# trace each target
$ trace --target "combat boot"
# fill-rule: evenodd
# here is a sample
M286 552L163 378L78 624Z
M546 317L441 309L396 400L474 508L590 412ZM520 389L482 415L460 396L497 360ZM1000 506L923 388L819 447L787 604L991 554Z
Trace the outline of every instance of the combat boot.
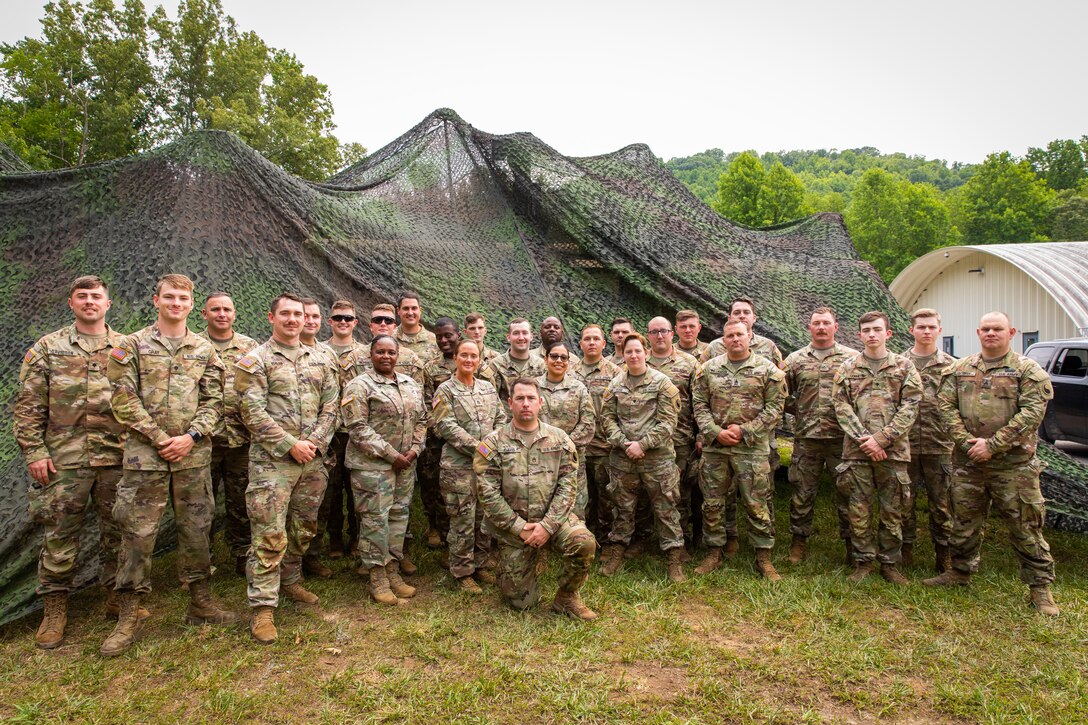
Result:
M378 565L370 568L369 592L374 601L378 603L390 606L394 606L398 604L398 599L391 589L387 574L386 567Z
M801 563L805 560L807 552L807 538L802 536L794 536L792 541L790 550L787 561L792 565L797 565Z
M52 649L60 645L63 640L67 619L67 592L54 592L43 595L44 607L43 617L35 636L36 646L42 649Z
M456 579L460 591L474 595L482 595L484 592L472 576L456 577Z
M882 564L880 568L880 573L883 578L890 583L901 586L910 584L909 580L900 572L894 564Z
M771 548L760 548L756 549L755 564L756 571L764 578L774 582L780 581L781 577L771 562Z
M477 568L472 577L480 584L485 584L490 586L495 584L496 580L495 574L491 569L485 568ZM541 552L541 557L543 560L541 564L542 569L546 567L546 558L544 558L547 552Z
M326 579L331 578L333 574L332 570L321 562L317 556L304 556L302 563L302 570L305 575Z
M408 584L401 578L400 571L400 563L396 560L391 560L386 567L387 580L389 588L396 597L404 599L414 597L416 593L416 588Z
M624 559L633 559L642 555L645 550L645 540L641 539L635 539L627 546L623 553Z
M552 606L553 611L564 614L574 619L585 621L591 621L598 618L598 614L589 608L581 601L579 591L568 592L561 589L556 594Z
M418 571L418 567L411 559L409 554L405 551L399 561L399 570L401 574L408 576L415 575Z
M236 622L238 617L234 612L222 609L212 600L210 585L210 579L207 578L190 583L190 602L186 616L186 622L192 625L213 624L230 624Z
M913 566L914 562L913 551L914 546L913 543L903 543L901 547L901 565L905 567Z
M437 529L429 528L426 534L426 545L430 548L438 549L444 547L444 541L442 535Z
M933 587L968 586L970 579L970 575L953 568L949 568L938 576L923 580L923 585Z
M1060 611L1053 598L1052 594L1048 585L1037 585L1030 588L1030 597L1031 603L1036 609L1040 615L1052 617L1059 616Z
M669 550L667 556L668 560L667 577L671 583L682 583L688 580L683 570L683 563L682 561L683 547L677 547Z
M277 637L277 633L274 621L274 608L270 606L258 606L253 609L250 630L252 638L257 642L264 645L269 645L276 641Z
M693 572L697 575L704 575L716 570L721 567L723 560L722 551L721 547L709 547L706 555Z
M117 620L120 612L120 595L112 588L108 590L105 613L106 619ZM141 605L138 611L138 618L142 621L150 616L149 611Z
M319 597L306 589L302 586L301 582L293 582L295 583L281 585L281 593L293 601L300 604L307 605L315 605L319 603Z
M950 547L946 544L935 544L935 560L934 569L936 573L940 574L951 569L951 556Z
M727 535L727 540L723 552L726 557L733 558L739 551L739 538L735 535Z
M851 574L847 576L847 581L854 583L860 582L870 575L873 571L873 566L872 562L857 562L854 566L854 570Z
M624 562L624 545L620 544L607 544L601 557L600 572L603 576L612 576L623 570Z
M135 641L140 625L138 614L140 607L140 595L134 592L125 592L119 595L120 603L120 609L117 624L100 648L100 654L106 657L111 657L120 655L127 651Z

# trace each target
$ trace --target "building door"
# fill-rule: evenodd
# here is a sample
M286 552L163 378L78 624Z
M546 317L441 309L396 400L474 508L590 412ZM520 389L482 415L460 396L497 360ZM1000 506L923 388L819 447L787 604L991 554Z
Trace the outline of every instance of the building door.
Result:
M1038 330L1033 332L1022 332L1022 351L1026 352L1029 347L1039 341L1039 334Z
M955 356L954 349L954 336L943 336L943 351L947 354L951 356Z

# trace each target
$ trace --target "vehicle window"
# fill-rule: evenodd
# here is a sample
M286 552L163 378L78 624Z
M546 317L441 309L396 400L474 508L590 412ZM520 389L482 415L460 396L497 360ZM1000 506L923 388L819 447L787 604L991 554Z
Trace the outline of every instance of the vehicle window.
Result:
M1026 353L1026 356L1038 363L1046 370L1049 368L1048 364L1051 358L1054 348L1051 346L1038 346L1030 348Z
M1054 373L1067 377L1075 377L1084 378L1088 372L1088 349L1071 348L1064 351L1060 363Z

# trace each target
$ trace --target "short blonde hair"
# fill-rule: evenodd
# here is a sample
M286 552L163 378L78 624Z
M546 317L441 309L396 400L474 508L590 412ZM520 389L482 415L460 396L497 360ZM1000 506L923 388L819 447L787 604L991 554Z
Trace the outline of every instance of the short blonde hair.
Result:
M190 291L194 291L194 283L188 276L180 274L166 274L158 279L156 286L155 294L160 295L163 285L169 285L175 288Z
M941 316L937 310L930 308L919 308L914 311L910 317L912 327L918 318L924 318L931 317L936 318L939 325L941 322Z

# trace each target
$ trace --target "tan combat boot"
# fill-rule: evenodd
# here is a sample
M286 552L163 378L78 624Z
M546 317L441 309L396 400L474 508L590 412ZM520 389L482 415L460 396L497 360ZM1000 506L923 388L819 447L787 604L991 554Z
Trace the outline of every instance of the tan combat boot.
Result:
M781 577L771 562L771 548L761 548L756 550L755 563L755 569L762 577L770 581L775 582L780 581Z
M312 576L325 579L333 577L333 572L330 568L323 564L317 555L303 557L302 566L303 573L308 576Z
M431 528L426 532L425 541L426 539L426 545L430 548L438 549L443 547L445 543L441 534L437 529Z
M481 595L484 593L475 579L471 576L465 576L456 578L460 591L474 595Z
M881 564L880 573L883 578L890 583L901 586L910 584L909 580L900 572L894 564Z
M723 560L722 551L721 547L709 547L706 555L693 572L697 575L704 575L716 570L721 567Z
M120 594L120 609L117 624L100 648L100 654L107 657L111 657L120 655L127 651L133 644L139 631L140 623L138 612L140 608L140 595L134 592L125 592Z
M951 556L950 547L946 544L935 544L935 560L934 569L937 574L940 574L951 569Z
M418 571L418 567L412 560L407 552L404 552L399 562L399 572L404 575L409 576L415 575Z
M600 573L605 576L612 576L623 570L624 562L624 546L621 544L607 544L602 555L600 565Z
M67 619L67 600L68 596L66 592L54 592L43 595L44 608L43 617L35 636L36 646L42 649L53 649L60 645L63 640Z
M668 561L667 578L672 583L682 583L688 580L683 570L683 563L682 561L683 547L677 547L669 550L667 555Z
M214 624L232 624L238 620L238 616L234 612L220 608L211 597L210 579L206 578L190 584L190 603L186 615L186 622L191 625Z
M874 567L872 562L857 562L854 566L854 570L851 574L847 576L847 581L854 583L860 582L870 575L873 571Z
M734 535L727 535L727 540L723 552L726 557L733 558L739 551L739 538Z
M903 543L901 547L901 565L905 567L913 566L914 562L913 551L914 546L913 543Z
M1053 598L1052 594L1048 585L1037 585L1030 588L1030 597L1031 603L1036 609L1040 615L1052 617L1059 616L1060 611Z
M472 577L480 584L485 584L490 586L496 584L496 578L494 572L488 568L477 568Z
M120 598L115 589L108 589L105 613L106 619L117 620L120 612ZM149 611L141 605L137 614L141 621L149 617L150 615Z
M807 538L802 536L795 535L792 540L787 562L792 565L797 565L801 563L805 560L807 553Z
M561 589L556 594L552 606L553 611L564 614L572 618L583 621L590 621L598 618L598 614L589 608L582 602L578 591L568 592Z
M375 602L389 606L393 606L397 605L399 601L397 597L391 589L386 567L382 566L372 566L369 571L370 575L369 590L371 596Z
M416 588L408 584L401 578L400 571L400 563L396 560L391 560L386 566L386 573L389 588L396 597L404 599L414 597L416 593Z
M256 642L265 645L269 645L276 641L277 637L277 631L274 622L274 608L270 606L258 606L253 609L250 629L251 635Z
M923 585L933 587L937 587L968 586L970 579L970 575L955 569L950 568L937 576L923 580Z
M302 586L301 582L293 582L295 583L281 585L281 593L286 596L294 602L305 605L315 605L319 603L319 597L306 589Z

